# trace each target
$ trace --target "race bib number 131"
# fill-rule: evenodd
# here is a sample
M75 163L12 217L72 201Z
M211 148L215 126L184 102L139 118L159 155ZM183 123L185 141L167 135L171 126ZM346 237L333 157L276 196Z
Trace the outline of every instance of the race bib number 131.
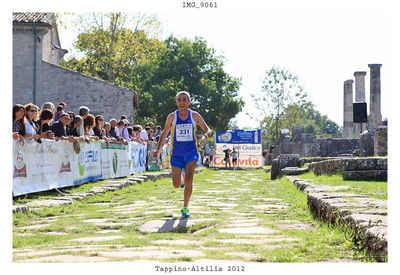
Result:
M179 141L193 141L193 129L192 124L177 124L176 127L176 140Z

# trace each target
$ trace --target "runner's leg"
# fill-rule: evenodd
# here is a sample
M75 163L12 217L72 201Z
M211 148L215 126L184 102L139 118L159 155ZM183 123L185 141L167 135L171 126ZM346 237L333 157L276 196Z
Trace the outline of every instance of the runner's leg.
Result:
M182 180L182 168L172 166L171 168L172 174L172 181L173 185L175 188L179 188L181 186Z
M188 207L189 201L192 194L192 192L193 186L192 186L195 169L197 165L197 161L192 161L188 163L185 168L185 183L186 185L184 191L184 207Z

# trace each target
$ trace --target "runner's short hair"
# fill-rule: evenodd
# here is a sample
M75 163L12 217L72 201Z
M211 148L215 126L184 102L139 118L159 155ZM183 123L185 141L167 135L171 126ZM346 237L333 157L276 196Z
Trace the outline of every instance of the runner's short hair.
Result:
M186 91L181 91L177 93L176 98L177 99L179 95L184 94L188 97L189 101L190 99L190 94Z

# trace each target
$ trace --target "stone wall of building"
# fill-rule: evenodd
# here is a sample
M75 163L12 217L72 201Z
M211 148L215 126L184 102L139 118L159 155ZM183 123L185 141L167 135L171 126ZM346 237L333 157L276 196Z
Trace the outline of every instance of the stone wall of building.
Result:
M38 86L40 93L38 97L38 103L40 107L45 101L50 101L57 105L61 100L67 104L66 109L78 114L79 107L83 105L89 107L90 113L96 115L101 113L106 121L112 118L119 119L122 114L126 115L130 122L134 122L134 92L128 89L117 86L105 81L84 75L80 73L52 64L43 61L41 64L40 76L41 80Z
M73 111L76 115L80 106L84 105L88 107L93 115L102 114L106 121L113 117L119 119L122 114L126 115L129 121L133 122L135 118L134 111L135 109L134 104L135 92L131 90L114 85L108 82L79 73L62 67L58 65L60 57L64 50L61 49L52 51L58 43L58 35L55 25L43 24L39 24L35 26L36 35L34 37L33 26L28 24L13 24L13 104L26 104L32 102L41 107L43 103L48 101L52 102L56 105L63 100L67 105L66 111ZM34 64L36 61L36 98L34 98ZM34 49L36 45L36 54L34 58Z
M316 139L311 150L311 156L315 157L316 156L326 157L333 156L347 155L351 155L355 149L359 149L359 139Z
M33 101L33 82L34 72L33 68L34 60L36 57L36 65L40 64L42 57L41 43L38 39L34 39L32 28L19 26L14 28L13 33L13 104L26 104ZM36 27L37 35L43 35L47 30L47 28L43 28ZM36 56L34 57L34 44L36 44Z

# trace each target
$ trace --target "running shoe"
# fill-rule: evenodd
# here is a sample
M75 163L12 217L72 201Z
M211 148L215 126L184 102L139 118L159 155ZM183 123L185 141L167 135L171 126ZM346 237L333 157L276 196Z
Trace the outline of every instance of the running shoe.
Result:
M182 210L181 208L182 217L187 218L189 218L191 216L189 212L189 209L187 208L183 208Z

